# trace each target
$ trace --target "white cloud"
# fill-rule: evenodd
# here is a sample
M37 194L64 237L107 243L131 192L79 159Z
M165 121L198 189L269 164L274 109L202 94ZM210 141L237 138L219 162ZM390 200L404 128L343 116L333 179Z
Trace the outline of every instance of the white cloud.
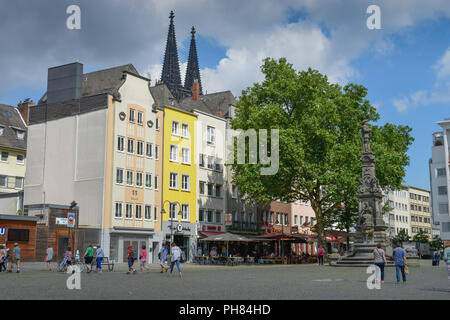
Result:
M435 70L437 70L437 76L438 80L441 80L450 76L450 46L446 51L442 57L434 66Z

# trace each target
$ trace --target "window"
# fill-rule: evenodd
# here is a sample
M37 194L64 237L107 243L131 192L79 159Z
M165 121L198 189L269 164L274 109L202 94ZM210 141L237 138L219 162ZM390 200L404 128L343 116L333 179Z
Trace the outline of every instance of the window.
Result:
M188 175L182 175L182 184L181 189L184 191L190 191L190 176Z
M172 220L176 219L178 212L178 204L176 203L170 203L169 210L169 219L173 219Z
M208 161L207 165L208 169L212 169L210 170L214 169L215 164L214 161L214 157L212 156L208 156Z
M202 195L206 194L205 193L205 182L201 181L199 183L199 193Z
M144 153L144 142L142 141L137 141L137 153L136 151L137 155L138 155L142 156Z
M22 177L16 177L15 184L15 188L17 189L21 189L23 188L23 184L24 178Z
M215 170L221 172L222 170L221 160L216 158L215 161Z
M178 173L175 173L171 172L170 175L169 184L169 188L172 189L178 189Z
M4 131L4 127L2 126L0 126L0 136L2 136Z
M136 186L138 187L142 187L143 185L143 173L141 172L137 172L136 175Z
M237 186L233 185L232 186L232 198L237 198Z
M189 220L189 205L187 204L182 204L181 206L182 216L182 220Z
M213 196L213 184L209 184L207 185L208 189L208 196Z
M190 164L190 149L188 148L182 148L182 163L186 164Z
M17 157L17 161L16 159L17 164L24 164L24 155L18 154Z
M222 221L221 222L222 216L221 211L216 211L216 218L215 222L217 223L221 223Z
M419 198L417 200L421 201L421 195L416 196Z
M155 145L155 160L159 160L159 146L157 145Z
M294 223L296 226L298 221L298 217L296 214L294 217Z
M201 167L205 167L205 155L203 154L199 154L199 166Z
M447 186L439 186L438 189L438 195L447 195Z
M213 211L209 210L207 211L207 215L208 221L206 222L212 223L213 221Z
M154 206L154 221L157 221L157 215L158 209L157 211L157 206Z
M183 122L182 127L182 137L187 138L189 138L189 128L188 124L184 124Z
M132 154L133 152L134 154L134 139L132 139L128 138L127 151L127 152Z
M123 184L123 169L119 168L117 168L116 171L116 183L119 184Z
M0 175L0 187L7 187L8 185L8 177L3 175Z
M158 117L156 117L155 120L155 130L159 130L160 128L160 122Z
M1 155L1 161L5 162L9 161L8 160L9 153L7 152L2 152Z
M115 217L117 218L121 218L122 216L122 203L120 202L116 202L115 205Z
M439 168L435 169L437 170L437 176L439 177L447 175L446 174L446 172L445 168Z
M154 180L154 186L155 190L158 190L158 177L159 176L155 175Z
M29 229L24 229L8 228L8 230L7 241L14 242L28 242L29 240Z
M172 145L170 145L170 161L178 162L178 146Z
M179 122L177 121L172 121L172 135L180 136L179 135Z
M17 139L22 140L23 140L25 135L25 131L20 130L16 130L17 138Z
M441 224L441 228L442 232L450 232L450 223L448 222L442 222Z
M124 150L124 137L122 136L118 136L117 143L117 151L123 152Z
M151 206L149 205L145 205L145 217L144 215L145 220L151 220L152 216L151 218Z
M131 122L135 122L135 111L134 109L130 109L129 112L129 121Z
M152 143L148 143L147 141L146 146L146 156L150 158L152 158L152 152L153 146L152 148Z
M300 225L303 225L303 216L300 216Z
M213 127L207 126L207 143L210 144L214 144L215 142L215 128Z
M204 215L204 211L205 210L201 209L199 211L199 220L200 222L204 222L205 217Z
M127 205L126 203L126 216L124 216L128 219L132 219L133 213L133 205L128 203Z
M127 185L129 186L133 186L133 171L127 171Z
M142 219L142 205L138 204L136 204L136 219Z
M222 186L220 185L216 185L216 192L215 196L217 197L221 197L221 192Z
M143 124L143 112L138 111L137 123L141 125Z
M448 208L448 204L446 203L439 203L439 214L447 214L449 213Z
M150 188L153 186L151 185L152 183L151 179L152 177L150 173L146 173L145 186L146 188Z

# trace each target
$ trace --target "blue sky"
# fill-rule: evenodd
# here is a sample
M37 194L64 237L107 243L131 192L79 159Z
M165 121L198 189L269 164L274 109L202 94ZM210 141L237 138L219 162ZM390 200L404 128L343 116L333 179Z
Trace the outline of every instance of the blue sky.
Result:
M298 70L312 67L328 75L331 81L340 83L355 82L368 87L368 99L378 107L382 124L388 122L410 126L415 140L409 152L411 163L407 169L406 184L429 189L428 162L431 152L431 134L440 128L434 123L450 116L450 7L445 0L431 0L426 2L419 0L398 1L340 0L330 1L286 0L278 2L269 0L225 1L211 0L207 2L188 0L181 1L133 0L122 2L79 0L82 17L82 30L70 31L65 28L66 9L73 1L42 0L38 3L21 0L14 2L0 0L3 9L0 13L0 37L6 45L0 53L0 70L4 70L0 82L0 103L15 105L26 97L37 101L45 90L47 67L78 61L83 63L86 72L133 62L140 73L155 79L159 78L168 25L169 10L175 10L175 24L183 80L189 48L191 26L195 25L203 88L210 92L230 90L238 97L241 90L262 78L259 67L264 57L286 57ZM366 7L376 3L381 9L381 30L367 30L366 25Z

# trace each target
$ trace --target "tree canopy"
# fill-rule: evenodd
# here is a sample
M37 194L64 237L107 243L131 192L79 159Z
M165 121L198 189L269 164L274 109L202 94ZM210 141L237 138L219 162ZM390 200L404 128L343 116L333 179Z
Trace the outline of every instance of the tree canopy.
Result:
M291 202L298 200L309 201L316 215L319 244L324 245L324 229L341 203L348 202L353 208L361 171L362 140L361 124L364 119L374 123L381 117L366 98L367 90L364 86L351 83L343 86L329 82L327 77L315 70L297 71L283 58L277 60L266 58L261 68L265 78L261 83L257 83L243 91L236 106L236 116L232 121L232 128L244 130L279 129L279 171L273 175L260 175L261 164L233 164L234 175L233 180L250 201L263 205L275 200ZM409 158L406 153L413 139L410 135L411 129L407 126L386 123L381 126L372 124L372 149L377 159L376 166L376 174L382 188L396 189L400 187L405 173L404 167L409 164Z

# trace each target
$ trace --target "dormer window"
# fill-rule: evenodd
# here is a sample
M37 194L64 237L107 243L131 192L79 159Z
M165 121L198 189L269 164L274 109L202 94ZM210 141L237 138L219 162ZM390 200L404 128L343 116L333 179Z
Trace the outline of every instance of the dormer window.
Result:
M17 138L17 139L22 140L24 140L25 132L26 131L16 130Z

